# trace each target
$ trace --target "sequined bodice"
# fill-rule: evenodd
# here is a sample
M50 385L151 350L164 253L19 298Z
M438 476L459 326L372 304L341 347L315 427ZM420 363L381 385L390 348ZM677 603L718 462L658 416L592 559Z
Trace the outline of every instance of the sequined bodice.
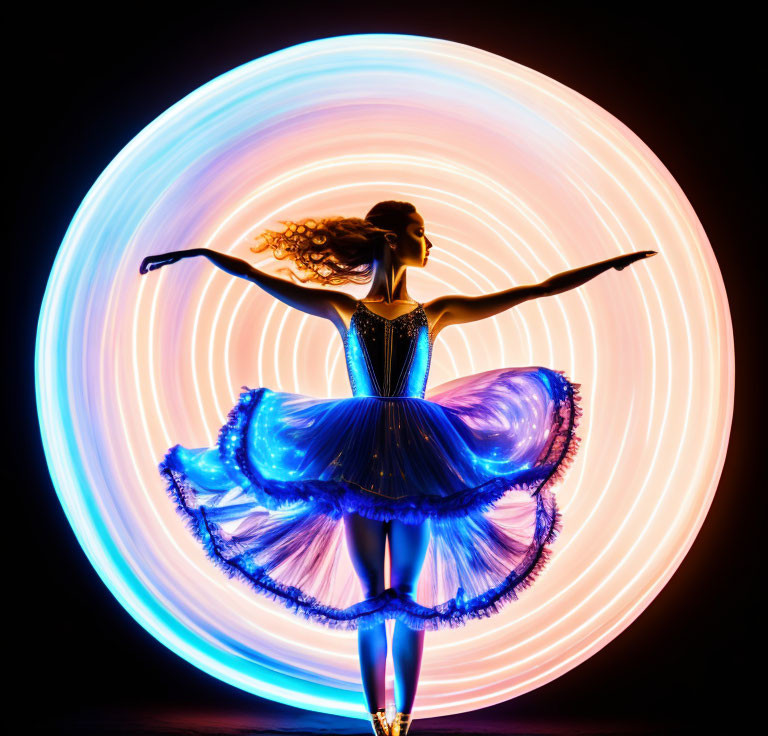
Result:
M411 311L392 319L385 318L372 312L362 301L358 301L357 306L351 318L350 327L344 338L345 355L348 374L354 396L424 397L429 371L432 347L427 317L421 302Z

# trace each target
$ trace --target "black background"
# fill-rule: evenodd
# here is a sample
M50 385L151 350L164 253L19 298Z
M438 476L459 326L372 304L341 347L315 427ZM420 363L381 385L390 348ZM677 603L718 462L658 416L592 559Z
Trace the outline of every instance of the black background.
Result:
M764 389L755 390L757 338L765 330L756 317L757 257L765 240L758 234L754 209L759 125L752 122L761 97L754 48L757 23L735 10L671 17L671 5L615 11L507 8L500 14L481 4L308 5L214 4L207 9L127 6L109 18L72 9L54 14L30 12L6 32L21 44L6 66L17 131L7 140L11 155L13 194L8 324L19 344L11 347L7 424L16 434L7 446L18 466L6 487L7 554L15 559L11 606L16 623L5 635L24 647L12 663L20 693L32 710L63 722L71 712L126 707L252 708L257 700L206 675L167 650L130 617L107 590L83 554L56 498L42 451L35 407L33 364L36 321L48 274L67 226L92 183L122 147L173 103L214 77L254 58L303 41L353 33L384 32L432 36L473 45L536 69L585 95L621 120L655 152L688 196L716 252L727 288L736 339L737 379L734 427L722 480L707 520L681 567L651 605L625 632L589 660L551 684L493 709L498 718L559 716L662 720L671 732L691 723L737 723L758 706L751 693L750 665L760 656L752 596L762 588L754 576L762 538L757 502L763 463L755 446Z

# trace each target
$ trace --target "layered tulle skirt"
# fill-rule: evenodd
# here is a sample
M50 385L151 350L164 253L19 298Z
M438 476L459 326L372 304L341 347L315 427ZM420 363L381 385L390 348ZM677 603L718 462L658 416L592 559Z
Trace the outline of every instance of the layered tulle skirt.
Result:
M435 386L424 398L359 396L333 400L246 386L220 432L216 447L190 449L177 445L169 450L159 467L173 501L213 562L298 615L328 626L352 629L396 618L419 630L461 625L469 619L492 615L533 581L546 562L561 523L552 487L570 464L578 446L579 387L558 371L534 367L496 369ZM345 543L344 516L350 512L381 521L397 519L408 524L429 523L430 540L414 599L388 587L380 596L365 599Z

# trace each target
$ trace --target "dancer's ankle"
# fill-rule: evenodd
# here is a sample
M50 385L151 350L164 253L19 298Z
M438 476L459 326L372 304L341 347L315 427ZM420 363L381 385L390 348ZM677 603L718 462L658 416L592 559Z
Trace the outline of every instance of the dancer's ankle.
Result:
M373 730L374 736L391 736L390 728L386 718L386 712L384 707L370 713L371 722Z
M411 721L411 714L398 711L390 727L391 736L406 736L410 727Z

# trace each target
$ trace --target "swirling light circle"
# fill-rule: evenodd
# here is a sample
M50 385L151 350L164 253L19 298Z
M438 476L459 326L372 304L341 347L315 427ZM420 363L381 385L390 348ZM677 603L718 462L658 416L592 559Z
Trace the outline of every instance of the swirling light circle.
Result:
M711 503L724 462L733 408L734 348L726 295L714 254L693 209L667 169L626 126L580 94L521 64L466 45L420 36L367 34L322 39L281 50L232 70L194 91L157 118L119 153L88 192L65 235L51 272L40 314L36 350L36 389L42 437L53 483L80 543L106 585L141 625L172 650L212 675L259 696L321 711L363 716L355 632L338 632L303 621L215 570L172 509L156 465L170 445L211 446L243 384L322 396L350 396L339 337L332 325L292 309L257 288L214 268L205 258L189 259L141 277L137 268L144 255L202 246L234 254L267 271L284 264L248 251L253 236L285 219L336 214L360 216L381 199L405 199L417 204L435 246L426 269L410 271L410 292L423 302L443 293L485 294L633 250L657 249L660 255L619 272L611 271L568 293L526 303L493 318L442 332L435 346L430 385L500 366L542 365L562 370L582 387L584 412L580 453L558 491L565 522L551 562L534 586L497 616L428 635L415 714L424 717L467 711L500 702L540 686L579 664L627 628L668 581L691 545Z

